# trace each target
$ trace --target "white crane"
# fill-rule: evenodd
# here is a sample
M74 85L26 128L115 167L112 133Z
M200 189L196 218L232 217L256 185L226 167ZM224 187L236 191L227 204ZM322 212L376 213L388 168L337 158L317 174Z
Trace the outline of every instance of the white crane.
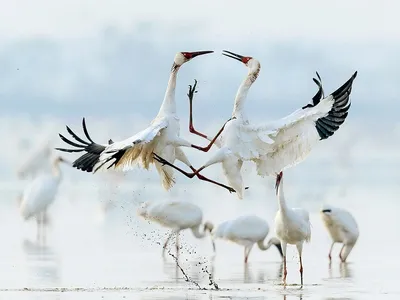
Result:
M149 168L150 164L154 164L161 178L163 187L168 190L172 187L175 182L173 175L173 169L167 166L164 166L153 159L153 152L164 157L173 163L177 159L195 171L185 154L179 147L192 147L205 152L209 150L223 129L223 127L213 140L205 147L194 145L179 136L180 130L179 119L176 112L175 93L177 75L180 68L183 64L188 62L195 57L214 52L212 51L200 51L196 52L178 52L175 57L171 70L170 76L164 99L157 115L147 128L127 139L117 142L110 140L108 144L96 144L90 137L86 128L85 119L82 122L83 130L86 137L89 141L85 141L79 137L67 126L68 133L80 144L66 139L63 135L59 135L62 140L68 144L78 149L71 149L55 148L58 150L68 152L87 152L75 161L72 166L83 171L94 173L101 168L109 168L113 167L118 170L127 170L133 168L136 164L141 164L145 169ZM231 192L235 191L231 188L200 175L198 179L214 183L227 189Z
M348 256L357 242L359 235L359 231L358 226L354 218L351 213L343 209L334 207L329 205L324 205L320 213L324 224L330 235L332 242L328 257L331 262L331 254L333 247L335 243L342 243L343 245L339 254L339 258L340 258L342 262L345 262Z
M26 188L23 193L21 202L20 203L20 213L25 220L35 217L37 222L38 234L38 238L41 234L44 226L48 219L46 213L49 206L54 202L62 176L59 164L63 162L69 164L71 164L61 157L56 157L52 163L52 172L40 175L33 180Z
M346 119L350 105L349 97L357 72L344 84L330 95L324 98L324 95L321 82L314 78L319 88L311 103L279 120L259 125L251 125L246 115L244 105L250 88L257 78L260 71L260 64L255 58L242 56L225 50L225 55L240 61L248 67L249 71L245 79L240 86L236 95L232 117L227 123L219 139L215 144L221 148L202 166L194 173L188 173L177 167L174 168L191 178L207 167L217 163L222 163L223 170L228 183L236 192L239 199L243 199L244 186L241 173L242 161L252 161L256 163L258 175L263 176L273 176L285 169L295 165L304 160L314 146L321 140L326 139L334 134L334 133ZM209 137L195 130L193 126L192 109L190 107L190 115L189 128L191 132L208 139ZM157 160L167 165L172 166L171 162L167 159L156 156Z
M278 206L279 208L275 218L275 232L278 238L280 239L283 253L284 271L283 281L286 285L287 268L286 265L286 254L287 244L297 245L296 246L299 256L300 264L301 286L303 286L303 275L302 252L304 241L309 242L311 238L311 228L308 211L300 208L291 208L287 206L284 195L283 188L283 172L280 172L276 178L276 191L278 199Z
M256 242L260 250L265 251L269 249L273 244L278 250L282 257L283 255L280 241L274 237L270 238L266 245L264 242L269 232L269 226L267 222L261 218L255 215L245 215L232 220L226 221L218 225L212 234L214 239L221 239L233 242L240 245L244 246L244 263L247 263L249 255ZM214 243L214 252L216 252L215 245Z
M138 210L138 215L148 220L156 222L163 226L171 229L171 232L164 244L162 254L164 258L167 245L173 234L176 234L176 250L178 256L179 250L179 232L186 229L190 229L195 237L200 239L206 236L207 232L211 233L213 226L210 222L206 222L202 225L203 213L200 207L194 204L188 202L175 200L177 201L165 201L152 203L146 202L142 203L140 208ZM203 226L202 230L199 228Z
M26 160L21 163L17 170L17 175L20 179L24 179L29 177L31 179L43 172L48 170L51 166L50 161L51 155L54 153L50 147L50 143L46 142L41 144L28 155Z

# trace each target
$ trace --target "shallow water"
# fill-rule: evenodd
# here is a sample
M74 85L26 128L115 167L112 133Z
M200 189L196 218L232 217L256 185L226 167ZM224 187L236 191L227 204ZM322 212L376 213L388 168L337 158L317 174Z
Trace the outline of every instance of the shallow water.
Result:
M288 285L285 289L281 284L282 266L278 252L273 248L264 253L254 247L246 267L243 263L243 248L225 241L217 241L217 255L213 258L210 239L197 240L188 232L183 232L180 237L179 265L186 274L185 276L174 260L175 248L173 243L164 261L161 256L161 246L168 232L164 229L138 218L135 212L138 201L129 199L129 189L124 193L114 192L110 198L115 202L107 212L101 212L98 193L75 191L70 186L62 189L56 203L50 212L51 222L44 241L36 240L36 224L32 222L23 222L18 214L16 199L17 189L5 193L0 209L2 245L0 249L0 299L288 299L400 299L399 275L400 262L396 254L399 244L397 239L400 222L397 216L398 207L390 195L377 201L365 200L357 190L334 204L348 207L354 212L360 227L360 238L346 264L339 263L339 244L334 250L334 259L330 266L327 257L330 241L317 214L318 204L305 204L311 212L312 241L304 246L304 287L300 290L297 254L293 246L288 249ZM242 211L249 212L249 204L257 212L264 211L272 229L275 210L275 198L266 203L251 203L230 198L217 202L193 191L189 200L196 202L204 209L205 218L217 223ZM178 192L178 196L187 195L187 192ZM212 282L218 285L216 289Z

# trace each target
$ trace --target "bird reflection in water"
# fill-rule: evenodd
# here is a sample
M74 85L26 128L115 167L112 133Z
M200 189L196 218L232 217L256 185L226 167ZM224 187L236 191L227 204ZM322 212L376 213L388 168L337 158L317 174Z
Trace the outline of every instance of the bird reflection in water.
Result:
M51 247L46 246L41 240L34 242L28 239L24 239L22 246L23 250L26 256L26 262L27 270L29 274L28 278L30 283L34 286L38 285L44 287L56 287L60 285L60 274L58 256Z
M340 262L339 265L339 273L340 275L338 277L333 275L332 263L330 262L328 267L329 277L330 279L337 278L352 278L353 276L351 269L349 267L349 263L345 262Z
M303 294L299 294L297 295L293 295L293 298L296 297L300 300L304 299L303 298ZM287 298L287 294L284 294L283 296L283 300L289 300Z

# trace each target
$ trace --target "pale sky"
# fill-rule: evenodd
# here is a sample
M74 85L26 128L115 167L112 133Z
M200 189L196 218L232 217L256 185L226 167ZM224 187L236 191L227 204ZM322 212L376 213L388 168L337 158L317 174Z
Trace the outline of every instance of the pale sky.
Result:
M392 162L397 160L398 152L392 142L397 125L400 66L399 53L400 22L397 15L400 10L400 2L389 1L182 1L80 0L0 0L0 129L1 140L11 141L0 157L1 176L14 178L14 169L28 149L22 145L34 145L48 134L58 147L62 145L56 133L65 133L65 124L80 133L81 117L86 116L90 133L97 142L105 142L111 137L115 140L125 138L146 127L158 111L165 90L172 61L176 51L215 50L215 54L196 59L180 71L176 92L182 135L192 140L197 140L187 132L188 105L186 97L187 87L195 78L199 80L199 91L195 105L197 126L212 132L230 116L235 93L247 71L244 66L221 55L220 50L225 49L260 59L262 67L260 75L249 94L248 113L254 122L283 117L310 101L317 88L311 79L319 70L326 93L330 93L343 84L355 71L359 71L352 93L352 105L346 125L292 172L300 177L309 172L319 172L325 164L338 165L338 147L342 148L345 157L350 148L363 154L354 156L361 160L356 171L357 180L371 180L366 170L377 168L377 157L381 159L375 178L381 182L383 173L390 168L395 181L398 177ZM190 156L197 165L205 161L208 156L192 152ZM335 175L326 172L320 181L329 183ZM221 175L220 167L209 171ZM89 179L86 174L77 172L80 177ZM153 171L145 175L157 178Z
M201 26L203 33L209 37L220 38L239 35L254 38L262 36L266 38L280 39L292 38L357 40L371 41L371 39L390 40L395 36L400 37L400 30L398 14L400 7L400 2L387 0L377 1L347 1L343 0L329 1L308 0L304 1L239 1L235 0L223 1L189 1L175 0L169 1L95 0L12 0L0 0L0 36L10 38L24 37L38 35L51 35L58 38L88 36L95 34L106 26L112 26L120 29L129 28L142 21L162 23L168 28L168 24L178 24L183 27L196 25Z

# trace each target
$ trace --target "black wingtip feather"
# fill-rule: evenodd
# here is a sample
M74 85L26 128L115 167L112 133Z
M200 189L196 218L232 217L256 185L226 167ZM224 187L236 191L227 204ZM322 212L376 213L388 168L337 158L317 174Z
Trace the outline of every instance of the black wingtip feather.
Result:
M86 153L82 155L77 159L73 162L72 166L80 170L88 172L92 172L94 167L99 161L100 155L104 151L106 147L93 142L88 133L85 121L85 118L83 118L82 123L83 130L85 135L90 142L90 143L84 140L78 136L66 125L67 131L77 142L83 143L81 145L71 141L63 136L62 134L58 134L61 140L70 145L78 149L73 149L55 148L56 150L66 152L80 152L85 151Z
M357 70L351 77L351 78L335 91L331 94L334 100L333 106L329 113L325 117L321 118L316 121L316 128L321 140L326 139L333 135L339 128L341 124L343 124L348 115L349 108L351 107L350 96L352 90L352 86L353 82L357 75Z

